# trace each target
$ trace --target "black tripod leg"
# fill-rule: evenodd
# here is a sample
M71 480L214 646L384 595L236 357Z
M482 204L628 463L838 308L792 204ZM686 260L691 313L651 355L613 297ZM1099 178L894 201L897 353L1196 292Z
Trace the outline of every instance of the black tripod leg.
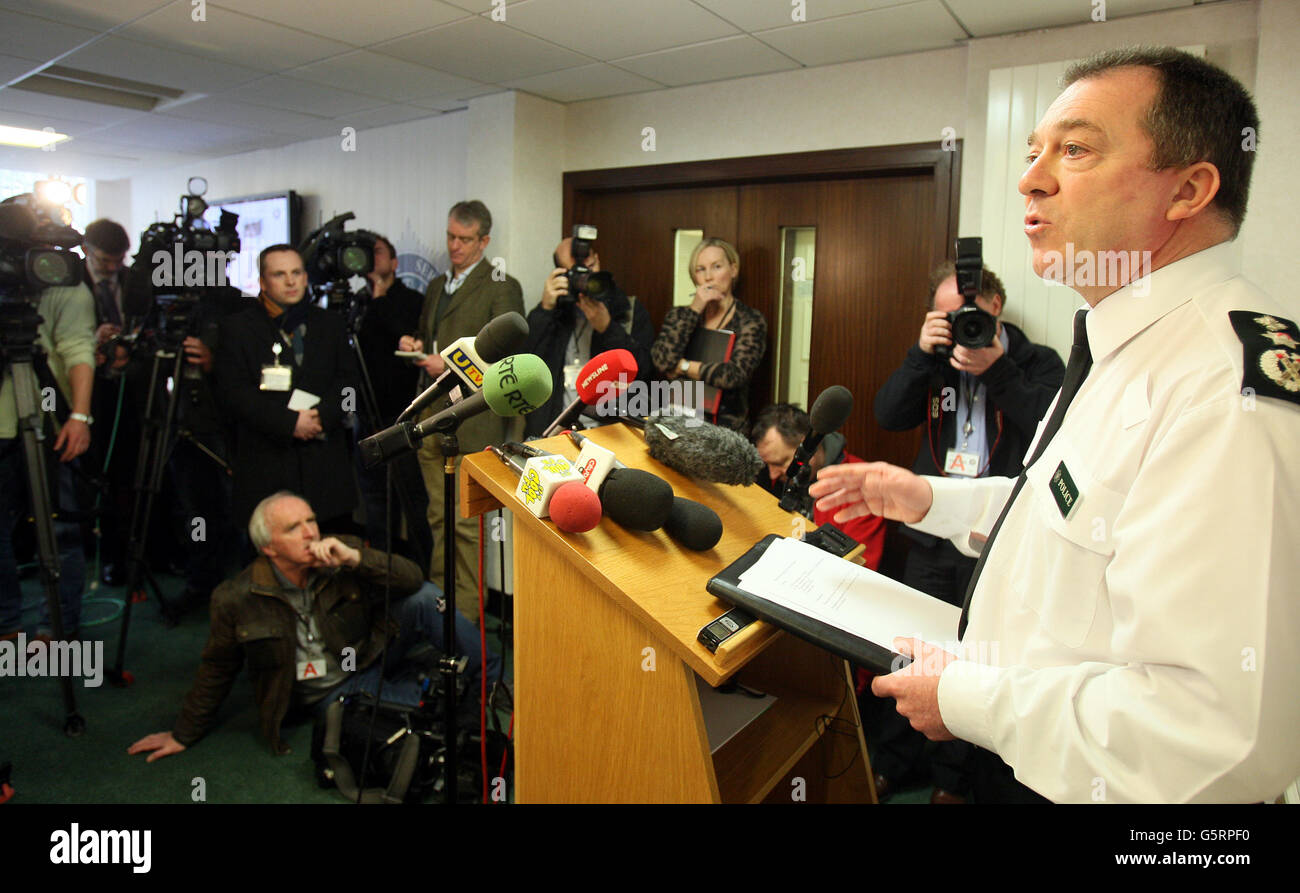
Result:
M456 529L455 508L456 460L459 450L457 437L453 434L443 437L444 470L444 524L444 587L445 607L443 619L444 654L440 668L444 689L444 781L445 803L457 804L458 794L457 687L458 651L455 627L456 599Z
M59 589L61 576L55 530L50 508L51 500L44 453L41 447L42 433L34 397L36 385L35 375L29 363L13 362L11 366L16 404L24 452L41 566L41 576L45 590L54 641L62 641L65 635ZM86 728L85 720L77 713L73 681L67 674L60 674L60 684L65 713L64 732L71 737L79 736Z

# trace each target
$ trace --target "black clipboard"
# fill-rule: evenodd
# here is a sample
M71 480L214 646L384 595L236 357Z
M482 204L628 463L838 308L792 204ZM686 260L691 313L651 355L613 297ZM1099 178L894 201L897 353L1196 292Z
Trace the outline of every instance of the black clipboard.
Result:
M854 635L836 627L760 597L740 588L738 583L740 575L751 567L774 541L782 537L770 533L707 583L707 591L720 599L747 610L755 616L832 653L878 674L891 673L911 663L911 659L870 641Z

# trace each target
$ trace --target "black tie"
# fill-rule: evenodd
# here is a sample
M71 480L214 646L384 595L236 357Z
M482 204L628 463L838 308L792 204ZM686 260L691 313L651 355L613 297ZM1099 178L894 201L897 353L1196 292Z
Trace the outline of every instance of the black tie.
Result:
M122 318L117 305L112 280L106 277L98 282L95 289L95 293L99 303L102 322L114 324L120 327L122 323Z
M959 639L963 636L968 622L972 597L994 541L1016 498L1026 482L1028 469L1041 455L1060 427L1067 409L1087 375L1092 365L1092 358L1088 343L1086 324L1087 309L1082 308L1077 311L1074 321L1074 338L1060 393L1053 411L1044 428L1035 450L1019 476L1013 490L983 547L965 594L958 631Z

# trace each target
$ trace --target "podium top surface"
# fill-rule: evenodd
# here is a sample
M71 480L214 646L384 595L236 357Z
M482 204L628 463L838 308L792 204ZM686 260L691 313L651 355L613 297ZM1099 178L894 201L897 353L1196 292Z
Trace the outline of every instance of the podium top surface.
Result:
M514 495L519 477L487 451L466 455L461 474L461 513L472 516L504 505L520 524L541 536L554 551L555 560L575 565L585 577L673 648L674 652L711 685L720 685L781 633L764 622L726 661L720 661L695 639L700 629L732 607L705 591L707 582L768 534L795 535L799 523L812 530L812 522L780 509L776 498L757 486L731 486L687 478L650 457L641 434L617 423L582 432L597 443L613 451L623 464L655 473L669 482L677 495L708 505L722 518L723 534L715 548L699 553L679 545L663 531L643 532L628 530L605 517L594 530L574 535L558 531L550 520L540 520L522 508ZM533 446L574 459L579 450L565 435L532 442Z

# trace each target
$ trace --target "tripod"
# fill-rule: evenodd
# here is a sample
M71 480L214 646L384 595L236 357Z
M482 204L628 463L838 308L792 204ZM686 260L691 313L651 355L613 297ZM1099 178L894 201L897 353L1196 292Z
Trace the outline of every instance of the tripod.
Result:
M150 585L166 616L168 610L159 584L147 565L145 553L155 497L160 492L167 461L175 444L171 434L175 423L177 403L185 381L184 371L185 355L178 345L160 343L154 352L148 386L143 424L134 473L133 502L127 551L126 597L114 666L108 670L108 679L117 687L129 686L134 680L132 674L124 670L124 658L135 594L143 581ZM188 440L229 474L229 466L218 456L199 442L187 431L178 431L177 436ZM158 416L160 382L170 380L162 415ZM164 361L170 363L170 370L162 377Z
M7 297L0 298L0 355L8 364L12 375L19 431L22 441L41 570L54 640L61 641L64 637L62 610L59 593L60 570L45 457L41 444L44 434L36 402L37 378L33 365L38 349L35 344L42 317L27 300L15 301ZM84 718L77 712L73 681L68 675L61 675L60 683L65 712L64 733L70 737L80 736L87 726Z
M336 281L324 290L329 308L343 308L349 345L352 349L359 373L361 404L361 430L374 433L380 430L384 425L369 369L360 342L360 332L367 308L358 298L358 293L348 293L346 282ZM390 478L385 479L386 493L395 489L402 512L416 563L423 568L429 568L433 548L432 534L421 506L417 505L412 494L423 488L423 482L417 471L413 479L409 473L411 467L403 462L389 468L395 469L400 486L393 488ZM388 547L392 549L391 518L385 517L385 526L389 539Z

